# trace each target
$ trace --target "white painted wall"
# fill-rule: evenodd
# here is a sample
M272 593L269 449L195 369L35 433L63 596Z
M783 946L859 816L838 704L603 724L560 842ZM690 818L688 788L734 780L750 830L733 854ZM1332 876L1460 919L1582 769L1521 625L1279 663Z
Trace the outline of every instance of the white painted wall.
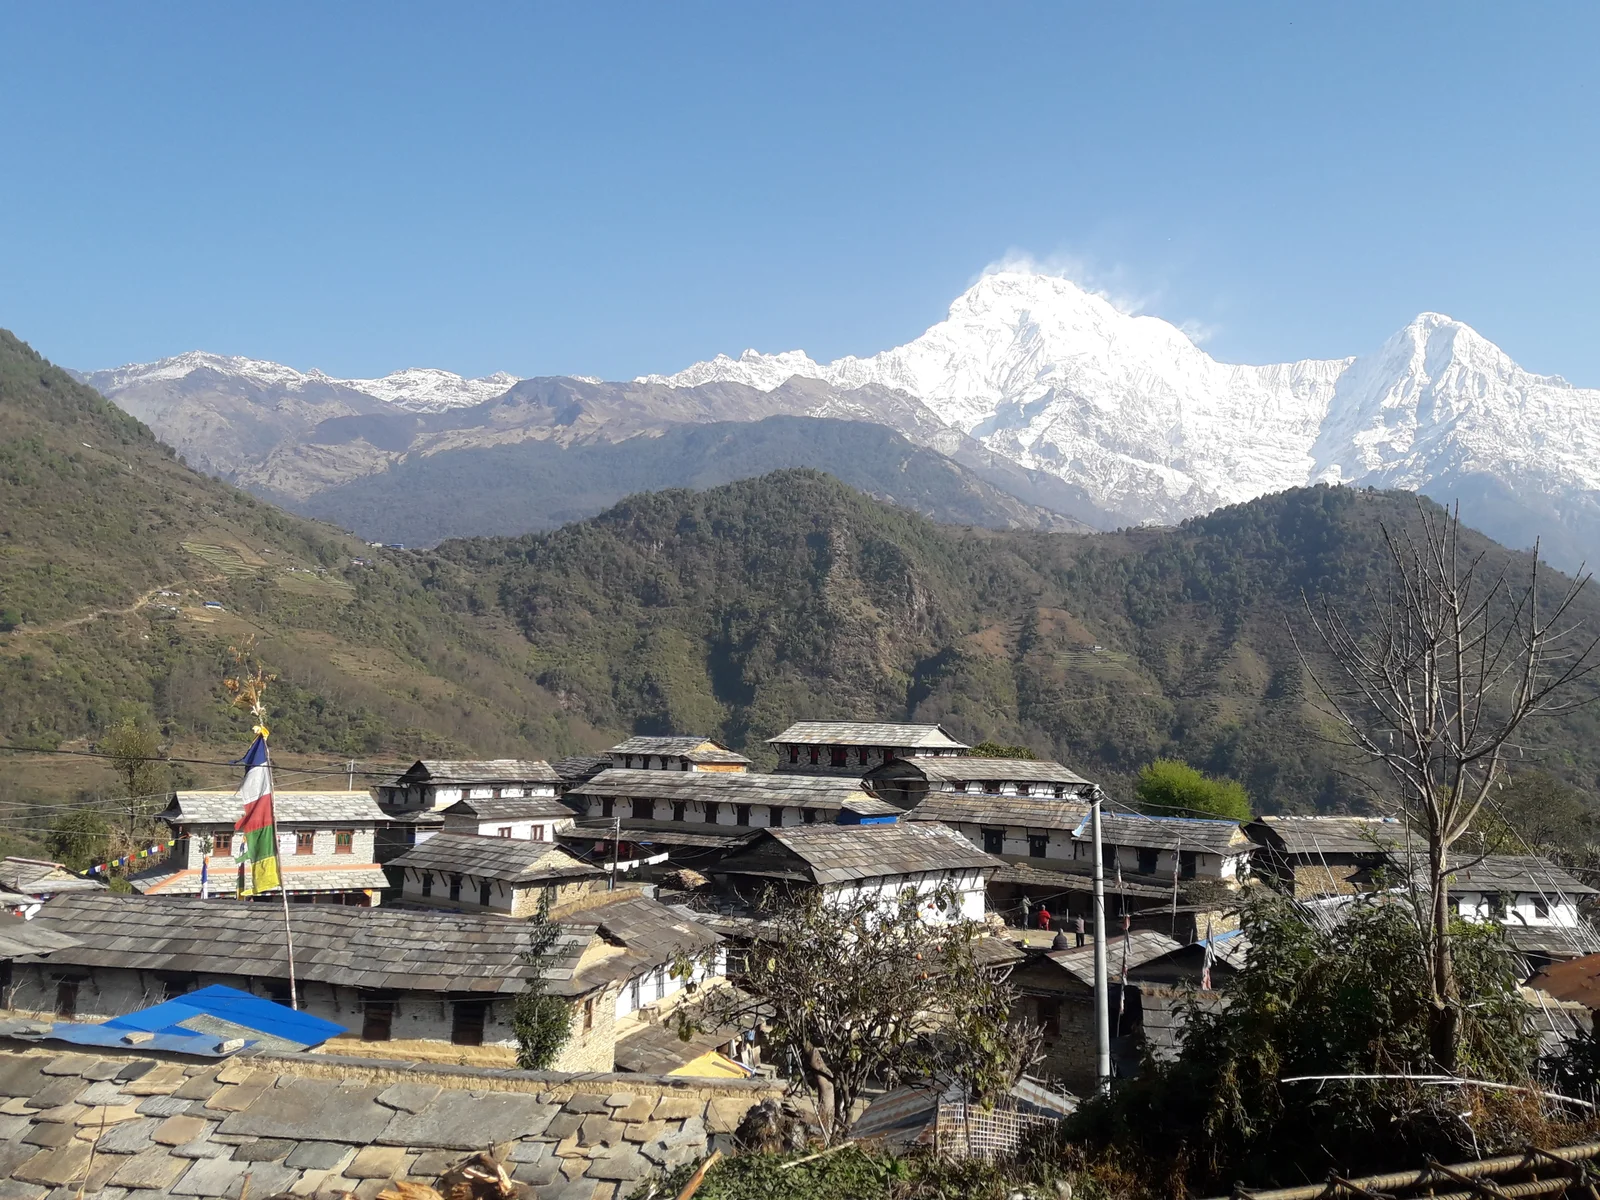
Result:
M946 924L958 920L982 921L986 908L986 884L982 871L954 871L942 870L879 877L823 887L824 896L842 903L854 903L865 894L875 894L885 906L893 906L908 889L914 890L924 901L923 916L928 923ZM937 908L932 902L935 895L946 887L954 892L957 904L955 913Z
M1552 892L1544 894L1547 910L1543 917L1536 911L1539 893L1521 892L1506 897L1506 912L1501 924L1548 928L1577 928L1581 922L1575 901ZM1493 893L1451 890L1451 895L1456 900L1462 919L1485 923L1493 918Z

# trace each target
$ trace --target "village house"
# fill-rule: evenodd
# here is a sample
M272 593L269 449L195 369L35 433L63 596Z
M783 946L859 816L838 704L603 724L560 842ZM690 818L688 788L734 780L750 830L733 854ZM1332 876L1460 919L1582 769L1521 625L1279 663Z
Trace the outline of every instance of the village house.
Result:
M1046 865L1069 863L1080 857L1075 851L1074 835L1089 813L1089 804L1078 800L984 793L940 789L929 791L904 817L911 822L937 822L955 830L988 854Z
M557 834L572 827L574 810L557 798L541 795L518 798L479 798L460 800L442 810L439 832L451 834L473 834L525 841L553 842ZM418 842L430 835L419 829Z
M1102 852L1106 869L1180 880L1209 879L1236 886L1248 876L1251 858L1257 848L1236 821L1102 812L1101 819ZM1092 863L1092 831L1086 815L1073 834L1074 857Z
M1329 895L1348 895L1372 890L1376 885L1375 873L1389 862L1391 853L1404 850L1407 829L1398 819L1381 817L1289 815L1259 817L1245 825L1245 833L1262 848L1253 861L1253 870L1275 888L1300 900Z
M388 881L374 854L377 831L388 819L367 792L286 792L274 792L280 874L292 902L365 906L379 905ZM239 889L245 866L235 859L244 837L233 830L244 806L234 792L174 791L166 809L156 815L172 829L174 839L166 862L129 877L134 890L149 896L234 896Z
M878 796L907 810L915 807L932 795L967 794L1000 797L1069 799L1087 803L1096 785L1053 761L994 758L964 755L957 757L926 756L899 758L865 771L862 782Z
M595 890L604 890L608 875L603 868L583 862L559 846L506 837L441 832L428 838L388 864L389 871L399 875L400 903L450 911L494 913L522 919L540 912L553 913Z
M750 765L749 759L710 739L692 735L670 735L666 736L634 736L610 748L608 755L611 766L623 769L654 769L693 772L718 772L737 773L747 771Z
M557 786L558 794L564 795L573 788L590 780L613 765L609 755L595 755L586 754L563 757L551 763L551 767L560 781Z
M1557 960L1574 958L1600 949L1600 938L1579 912L1579 903L1597 891L1543 857L1502 855L1477 856L1460 855L1461 867L1452 871L1448 879L1450 901L1462 919L1475 922L1496 921L1503 926L1508 941L1536 965Z
M441 760L420 760L391 782L376 785L378 802L387 811L396 813L443 809L461 800L556 797L562 781L547 761L498 759L467 761Z
M837 822L849 823L897 817L900 810L874 797L857 779L794 777L740 773L699 774L665 773L659 771L612 769L569 792L567 802L592 821L613 818L665 826L710 826L735 829Z
M464 1054L485 1065L515 1064L514 1002L531 971L540 970L545 992L565 999L573 1011L569 1039L551 1069L561 1071L610 1071L618 1020L720 978L714 933L637 894L616 894L561 919L559 936L539 968L527 962L528 925L493 915L409 910L324 908L297 911L293 921L297 986L301 1009L350 1031L325 1045L328 1053L457 1062ZM79 944L14 960L5 1003L12 1012L82 1020L115 1018L213 983L285 1002L290 998L283 915L272 907L103 894L60 897L36 921ZM666 981L660 971L680 953L697 955L704 966L691 979Z
M900 758L964 756L970 748L952 737L938 724L912 724L805 721L794 723L767 742L777 754L776 772L861 776L871 769Z
M86 878L77 874L63 864L49 860L10 856L0 860L0 906L14 915L32 918L44 903L56 896L73 892L90 892L103 890L108 886L103 879Z
M708 869L713 878L729 892L747 901L759 902L770 887L779 894L820 888L826 896L853 902L864 893L875 894L890 904L910 889L926 899L947 891L953 903L949 909L926 908L928 920L984 920L986 879L1002 862L973 848L965 838L935 823L909 824L895 823L866 825L819 825L766 828L748 845Z

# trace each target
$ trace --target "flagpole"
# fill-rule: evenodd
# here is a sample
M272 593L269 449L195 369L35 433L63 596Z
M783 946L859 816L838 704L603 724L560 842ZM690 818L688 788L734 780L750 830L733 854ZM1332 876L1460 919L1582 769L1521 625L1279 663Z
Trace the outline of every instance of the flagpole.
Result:
M285 873L280 869L279 887L282 900L288 962L291 1007L298 1011L298 1000L293 941ZM270 772L270 746L263 742ZM278 836L275 821L273 827L273 835L275 842ZM277 854L278 848L275 844L273 853Z

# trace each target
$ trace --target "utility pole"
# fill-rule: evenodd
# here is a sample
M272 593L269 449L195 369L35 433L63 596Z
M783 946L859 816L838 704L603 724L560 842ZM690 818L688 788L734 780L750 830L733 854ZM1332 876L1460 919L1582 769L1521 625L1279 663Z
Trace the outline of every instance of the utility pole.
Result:
M1091 820L1093 863L1094 975L1097 1043L1097 1082L1102 1093L1110 1090L1111 1068L1106 927L1101 819L1103 792L1097 785L1091 793Z
M609 878L608 891L615 891L618 862L620 835L620 817L613 816L613 851Z
M353 791L353 780L354 776L355 760L350 760L348 764L348 770L347 791Z

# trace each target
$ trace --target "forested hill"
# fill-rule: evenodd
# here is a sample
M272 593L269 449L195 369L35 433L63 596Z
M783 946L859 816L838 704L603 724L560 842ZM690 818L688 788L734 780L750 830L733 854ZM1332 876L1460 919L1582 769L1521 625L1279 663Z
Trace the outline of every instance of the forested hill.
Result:
M1358 610L1383 566L1379 525L1414 522L1417 502L1407 494L1304 488L1220 511L1177 527L1090 536L948 527L875 501L814 470L788 470L699 492L669 491L635 496L594 517L542 535L450 542L429 553L377 551L189 470L141 426L4 334L0 368L0 744L84 745L124 708L149 714L172 744L237 751L243 724L220 698L228 646L252 635L281 679L274 692L274 743L286 750L393 763L424 753L554 756L639 731L705 732L770 762L763 740L797 717L942 720L964 739L1027 743L1121 789L1139 765L1168 753L1243 780L1263 807L1309 808L1353 799L1331 731L1309 703L1289 630L1304 629L1301 589ZM1528 756L1587 786L1600 774L1595 721L1587 709L1529 738ZM0 800L15 767L0 757ZM1581 615L1600 628L1600 596Z
M877 504L815 471L787 471L698 493L666 492L632 498L592 520L545 535L448 543L438 553L442 589L470 586L477 603L515 620L534 647L540 681L599 726L647 731L708 730L761 758L763 741L797 716L938 720L965 738L1025 743L1117 784L1157 754L1173 754L1242 779L1264 805L1301 808L1350 802L1349 757L1307 697L1292 632L1307 633L1302 593L1359 612L1385 569L1380 524L1404 528L1419 519L1414 496L1323 487L1290 491L1165 528L1086 537L949 529ZM1528 755L1585 784L1600 766L1594 718L1587 709L1531 736ZM1583 604L1583 616L1600 629L1600 595ZM1473 534L1471 544L1508 554Z

